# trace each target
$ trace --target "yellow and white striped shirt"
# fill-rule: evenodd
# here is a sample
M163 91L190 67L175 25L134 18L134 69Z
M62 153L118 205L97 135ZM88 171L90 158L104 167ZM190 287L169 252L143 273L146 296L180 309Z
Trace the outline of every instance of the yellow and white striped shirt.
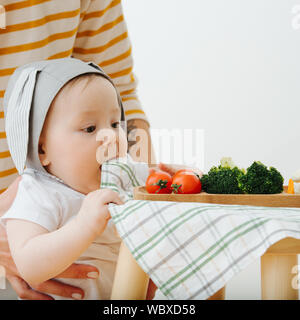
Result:
M17 171L11 158L7 145L4 124L3 99L8 80L10 76L18 66L38 60L64 58L71 56L86 61L92 61L98 64L113 80L122 98L126 119L143 119L149 122L136 95L137 82L132 71L133 63L131 52L131 45L128 35L122 9L121 0L11 0L0 0L1 8L5 10L5 16L6 28L0 29L0 193L2 193L17 176Z

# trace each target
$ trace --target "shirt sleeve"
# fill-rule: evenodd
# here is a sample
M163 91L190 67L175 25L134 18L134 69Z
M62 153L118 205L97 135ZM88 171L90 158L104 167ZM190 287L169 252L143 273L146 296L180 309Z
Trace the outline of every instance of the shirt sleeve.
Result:
M45 228L50 232L55 230L59 227L61 220L61 209L58 200L40 183L28 175L23 175L18 187L18 191L15 200L10 208L1 218L1 223L5 226L7 219L21 219L35 223Z
M99 65L112 79L118 90L121 96L123 104L126 120L135 119L143 119L151 125L142 107L137 95L137 79L133 72L132 46L130 41L122 7L121 0L93 0L88 3L84 3L86 8L82 8L84 11L79 25L72 56L83 61L92 61Z

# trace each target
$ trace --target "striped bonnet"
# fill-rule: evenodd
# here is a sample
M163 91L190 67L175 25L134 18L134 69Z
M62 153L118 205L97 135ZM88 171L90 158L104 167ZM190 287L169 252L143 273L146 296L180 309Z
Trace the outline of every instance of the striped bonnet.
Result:
M80 75L89 73L98 74L104 77L114 85L112 81L103 71L100 67L92 62L86 62L73 58L66 58L61 59L33 62L17 68L10 78L5 94L4 99L5 127L8 145L10 153L19 174L22 174L25 166L47 173L40 162L38 152L38 145L39 139L48 110L53 100L60 90L67 82ZM125 116L120 96L116 89L121 110L121 127L126 128Z

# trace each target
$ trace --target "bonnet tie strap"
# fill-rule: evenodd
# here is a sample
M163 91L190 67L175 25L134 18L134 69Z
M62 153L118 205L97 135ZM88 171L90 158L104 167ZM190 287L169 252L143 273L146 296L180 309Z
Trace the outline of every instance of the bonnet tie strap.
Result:
M11 155L17 170L21 174L23 173L27 157L29 137L29 118L36 78L37 73L39 70L31 67L23 70L16 82L13 89L13 92L9 100L7 111L5 118L5 128L7 137L7 141Z

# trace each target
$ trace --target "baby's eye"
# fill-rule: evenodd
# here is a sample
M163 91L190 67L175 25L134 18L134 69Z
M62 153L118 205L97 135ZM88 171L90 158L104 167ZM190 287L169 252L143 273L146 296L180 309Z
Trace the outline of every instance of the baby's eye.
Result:
M96 126L90 126L84 129L84 131L88 133L91 133L96 130Z
M111 125L115 128L117 128L120 124L120 122L116 122Z

